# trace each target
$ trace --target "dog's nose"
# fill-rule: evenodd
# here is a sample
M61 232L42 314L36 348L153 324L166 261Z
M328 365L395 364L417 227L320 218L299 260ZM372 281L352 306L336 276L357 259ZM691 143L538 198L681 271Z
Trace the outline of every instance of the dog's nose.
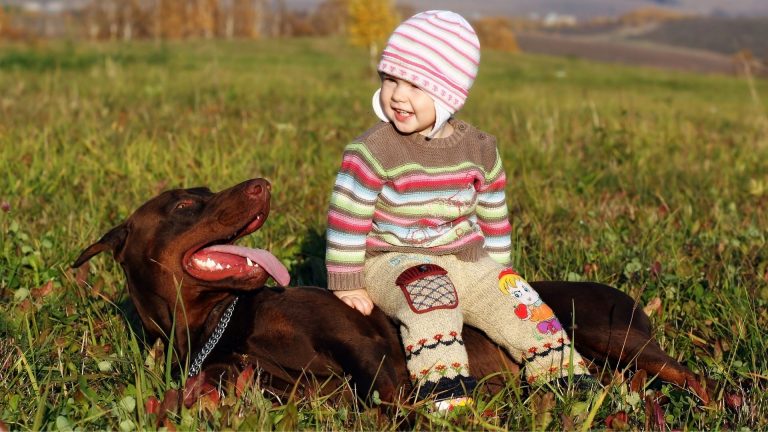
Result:
M271 186L269 182L263 179L259 179L251 182L248 186L246 190L247 194L253 197L257 197L263 194L266 189L267 193L271 192Z

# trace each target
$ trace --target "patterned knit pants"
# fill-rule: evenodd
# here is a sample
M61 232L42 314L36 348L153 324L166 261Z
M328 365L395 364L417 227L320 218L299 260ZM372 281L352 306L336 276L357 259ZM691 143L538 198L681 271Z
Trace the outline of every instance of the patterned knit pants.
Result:
M514 360L522 364L525 379L530 383L542 383L567 375L572 362L574 376L589 373L580 355L571 348L569 338L550 308L545 305L531 286L512 270L486 256L475 262L463 262L451 255L433 256L394 252L375 256L366 260L365 271L366 287L374 303L399 324L411 378L418 389L418 399L434 396L440 399L462 396L471 392L475 385L461 333L463 321L480 329L493 340L507 350Z

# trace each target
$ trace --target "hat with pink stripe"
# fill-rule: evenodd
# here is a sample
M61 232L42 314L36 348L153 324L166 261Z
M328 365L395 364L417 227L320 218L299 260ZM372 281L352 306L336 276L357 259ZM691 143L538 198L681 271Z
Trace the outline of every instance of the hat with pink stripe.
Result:
M403 22L395 29L383 51L378 67L379 71L410 82L425 91L438 101L453 114L463 106L477 73L480 57L480 46L478 38L471 26L462 16L450 11L432 10L417 14Z

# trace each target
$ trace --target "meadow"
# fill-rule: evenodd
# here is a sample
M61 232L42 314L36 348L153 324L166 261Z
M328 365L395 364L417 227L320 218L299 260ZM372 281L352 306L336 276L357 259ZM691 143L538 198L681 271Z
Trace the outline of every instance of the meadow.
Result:
M79 252L155 194L170 188L206 185L216 191L253 177L265 177L273 183L272 211L265 226L241 242L270 250L290 268L294 284L325 285L323 240L327 202L344 145L375 122L369 103L377 84L364 51L332 38L222 42L95 44L57 42L0 46L0 420L11 430L155 429L154 415L147 413L146 401L183 385L135 328L121 270L106 253L92 260L86 283L78 282L70 265ZM505 430L605 428L611 415L624 411L627 420L611 423L612 429L768 429L768 313L768 82L737 77L695 75L590 63L573 59L484 51L479 77L459 117L497 136L509 180L507 193L513 232L515 266L528 279L594 280L616 286L646 305L662 348L696 372L713 378L742 397L736 408L702 407L689 391L665 384L660 389L668 400L660 414L645 404L645 394L617 381L592 399L544 392L522 397L514 385L497 395L477 395L478 411L452 420L431 416L427 410L403 405L400 413L413 412L417 423L405 424L403 415L384 417L362 405L321 399L271 400L254 386L237 398L230 392L217 407L202 403L183 409L162 427L169 429L472 429Z

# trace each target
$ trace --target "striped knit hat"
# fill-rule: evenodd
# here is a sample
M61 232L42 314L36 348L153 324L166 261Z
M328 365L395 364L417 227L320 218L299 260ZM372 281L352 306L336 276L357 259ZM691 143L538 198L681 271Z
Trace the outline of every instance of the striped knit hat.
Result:
M451 11L433 10L417 14L400 24L390 37L384 50L378 67L379 71L410 82L425 91L444 106L452 114L459 110L464 104L477 73L480 57L480 46L478 38L471 25L461 16Z

